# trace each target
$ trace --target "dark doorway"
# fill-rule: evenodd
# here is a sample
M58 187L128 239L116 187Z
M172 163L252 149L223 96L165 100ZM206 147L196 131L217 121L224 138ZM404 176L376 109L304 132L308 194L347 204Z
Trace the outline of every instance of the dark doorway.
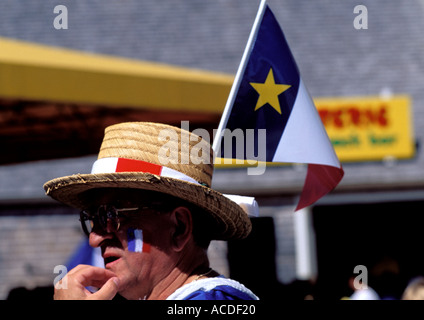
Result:
M252 223L252 231L247 238L240 240L234 240L228 241L228 259L230 270L230 277L235 280L239 281L245 285L250 289L262 300L267 300L274 299L279 300L285 298L284 285L278 282L275 256L276 250L274 223L273 217L260 217L251 219Z
M405 286L410 279L418 275L424 275L424 201L417 202L401 202L370 204L354 204L350 205L318 206L313 209L313 220L316 236L318 272L317 288L318 292L317 298L326 299L339 299L350 294L348 286L348 277L354 274L354 267L361 264L367 268L368 276L368 284L376 290L380 297L387 299L393 298L398 299L402 293Z

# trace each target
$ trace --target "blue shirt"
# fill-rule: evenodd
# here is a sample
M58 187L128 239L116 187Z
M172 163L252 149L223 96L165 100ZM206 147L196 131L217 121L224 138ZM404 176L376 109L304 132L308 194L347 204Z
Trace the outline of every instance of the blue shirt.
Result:
M199 290L193 292L184 298L183 300L256 300L249 294L241 291L231 286L225 285L221 285L207 291Z
M258 297L250 290L240 283L234 280L226 278L223 276L218 276L220 277L208 278L194 281L183 286L177 290L166 299L168 300L258 300Z

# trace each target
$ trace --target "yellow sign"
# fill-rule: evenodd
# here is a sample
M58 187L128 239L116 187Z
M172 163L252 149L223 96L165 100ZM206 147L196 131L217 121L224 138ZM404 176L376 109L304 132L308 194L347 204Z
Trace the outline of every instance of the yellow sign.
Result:
M340 161L365 161L382 160L386 158L404 159L413 157L415 152L412 126L411 122L410 97L400 95L388 98L372 97L346 98L319 98L314 101L331 141Z

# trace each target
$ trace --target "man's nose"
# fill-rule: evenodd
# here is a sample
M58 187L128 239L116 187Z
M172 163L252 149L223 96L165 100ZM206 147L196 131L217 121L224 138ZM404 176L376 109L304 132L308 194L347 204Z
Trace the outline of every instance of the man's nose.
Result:
M95 229L90 233L89 238L89 242L90 246L95 247L99 247L104 240L108 239L112 239L114 236L112 232L107 232L107 230L102 230L100 231Z

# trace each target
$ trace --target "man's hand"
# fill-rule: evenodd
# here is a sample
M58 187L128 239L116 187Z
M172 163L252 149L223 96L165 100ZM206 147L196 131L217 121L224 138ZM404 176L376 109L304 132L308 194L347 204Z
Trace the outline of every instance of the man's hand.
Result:
M54 299L57 300L110 300L118 293L119 280L113 272L102 268L85 265L78 265L78 266L69 271L65 277L67 282L67 288L60 288L60 286L55 286ZM93 293L85 288L90 286L99 288L98 292Z

